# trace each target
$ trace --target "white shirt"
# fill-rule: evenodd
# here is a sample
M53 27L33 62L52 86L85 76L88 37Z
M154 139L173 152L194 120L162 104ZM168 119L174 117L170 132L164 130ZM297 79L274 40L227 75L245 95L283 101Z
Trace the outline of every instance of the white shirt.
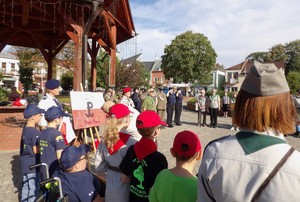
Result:
M55 106L59 106L56 104L56 100L58 102L56 98L47 93L41 100L38 104L38 107L45 110L46 112L50 107ZM42 127L46 127L47 125L47 121L45 120L44 113L43 116L42 116L40 121L38 125Z

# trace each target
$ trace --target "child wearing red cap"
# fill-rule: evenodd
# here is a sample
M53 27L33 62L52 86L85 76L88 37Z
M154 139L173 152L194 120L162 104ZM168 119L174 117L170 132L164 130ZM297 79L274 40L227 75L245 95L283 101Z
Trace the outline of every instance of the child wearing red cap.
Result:
M157 146L153 140L160 134L160 125L166 125L166 123L162 121L156 112L152 111L144 111L137 117L136 126L139 132L142 136L139 142L129 148L119 167L123 171L122 181L125 183L130 181L129 196L129 202L143 202L149 201L148 197L150 189L154 183L156 177L160 171L167 168L168 164L165 156L161 153L157 151Z
M198 137L195 133L186 130L178 133L175 138L173 144L173 148L170 149L172 156L176 158L176 166L171 169L165 169L159 173L151 190L149 197L150 202L163 202L167 201L178 202L195 202L197 199L197 178L193 174L193 169L196 162L200 160L202 156L201 145L200 141Z
M127 128L130 122L130 114L131 112L127 106L123 104L116 104L110 107L105 131L101 141L96 152L95 161L95 168L97 173L103 176L106 176L106 181L105 202L124 202L128 201L129 187L129 183L125 184L121 183L121 177L122 173L119 167L120 164L127 151L128 147L134 144L137 141L128 134L121 132L120 133L121 129Z

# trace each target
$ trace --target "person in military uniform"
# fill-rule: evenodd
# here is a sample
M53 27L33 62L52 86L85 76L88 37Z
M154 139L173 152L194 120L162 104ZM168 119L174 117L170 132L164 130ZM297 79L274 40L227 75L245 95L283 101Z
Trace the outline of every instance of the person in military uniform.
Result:
M167 97L165 93L163 92L163 88L161 87L157 90L159 90L157 94L157 112L162 121L164 121L166 109L167 101Z

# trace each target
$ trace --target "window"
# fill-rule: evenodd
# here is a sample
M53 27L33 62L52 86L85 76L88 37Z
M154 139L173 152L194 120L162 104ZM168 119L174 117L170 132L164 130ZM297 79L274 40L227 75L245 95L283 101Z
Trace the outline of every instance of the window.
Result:
M3 74L6 74L6 63L4 62L2 62L2 67L1 65L2 69L1 69Z
M232 78L232 72L228 72L227 74L227 78L230 83L230 79Z
M238 72L234 72L233 77L233 78L237 80L238 78Z
M237 92L238 90L238 88L236 87L232 87L231 90L233 92Z
M11 71L15 71L15 63L11 63Z

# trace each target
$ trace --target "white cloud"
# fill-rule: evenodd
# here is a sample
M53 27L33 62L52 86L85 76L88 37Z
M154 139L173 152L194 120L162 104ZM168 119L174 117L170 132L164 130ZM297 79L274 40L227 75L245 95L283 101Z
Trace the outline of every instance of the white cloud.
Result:
M139 35L137 41L136 53L142 51L143 60L154 60L156 54L162 56L165 45L169 45L176 35L184 32L190 30L204 34L211 42L218 55L217 62L228 67L244 60L246 54L256 51L266 51L274 45L281 43L283 44L300 38L300 28L298 24L300 20L298 0L281 1L273 0L258 1L246 0L216 0L212 1L206 0L187 0L183 1L165 0L158 0L154 1L146 0L131 0L130 3L136 30Z

